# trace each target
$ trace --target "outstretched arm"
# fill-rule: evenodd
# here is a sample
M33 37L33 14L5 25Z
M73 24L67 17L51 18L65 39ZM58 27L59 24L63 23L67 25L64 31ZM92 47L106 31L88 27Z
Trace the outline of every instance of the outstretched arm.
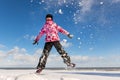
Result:
M72 36L74 35L72 35L67 31L59 26L57 26L58 31L66 35L70 38L74 37Z
M36 44L38 44L39 39L42 37L43 34L44 36L45 30L43 27L37 36L33 43L33 45Z
M62 33L66 35L70 34L69 33L69 32L59 26L57 26L57 30Z

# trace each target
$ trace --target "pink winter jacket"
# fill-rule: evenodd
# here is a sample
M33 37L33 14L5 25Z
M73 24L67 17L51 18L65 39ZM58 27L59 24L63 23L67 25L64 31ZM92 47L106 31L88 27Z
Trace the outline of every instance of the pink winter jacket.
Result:
M60 40L58 34L58 32L60 32L66 35L67 35L70 33L68 32L62 28L52 21L46 21L46 22L43 27L39 33L40 34L36 37L35 41L39 41L39 39L43 36L41 35L46 34L46 39L45 37L46 41L46 42L50 42L59 41Z

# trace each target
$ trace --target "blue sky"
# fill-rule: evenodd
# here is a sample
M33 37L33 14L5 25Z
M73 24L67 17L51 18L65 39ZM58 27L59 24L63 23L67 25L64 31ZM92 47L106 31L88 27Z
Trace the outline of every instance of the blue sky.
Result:
M113 66L116 67L120 67L120 62L119 64L120 56L120 36L119 38L120 30L120 26L119 28L120 22L120 15L119 17L120 11L120 0L0 0L0 54L0 64L1 62L0 67L16 67L20 66L20 65L24 67L29 66L31 67L36 66L37 63L40 55L44 46L44 40L45 36L42 37L39 42L39 45L34 45L33 47L32 43L35 37L39 32L45 22L45 18L46 14L51 13L54 17L54 21L59 25L74 35L73 39L70 39L64 35L63 36L60 32L61 43L65 49L67 53L71 56L72 61L76 63L78 67L109 67ZM49 57L47 66L52 67L65 66L62 61L62 60L55 49L53 48ZM56 63L60 62L60 64L55 65L57 64ZM54 58L55 60L52 59Z

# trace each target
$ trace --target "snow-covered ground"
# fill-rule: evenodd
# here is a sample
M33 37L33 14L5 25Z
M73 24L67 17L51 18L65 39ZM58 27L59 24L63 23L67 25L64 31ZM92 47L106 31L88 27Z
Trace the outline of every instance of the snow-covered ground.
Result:
M106 71L100 70L102 71L98 70L100 71L92 70L42 70L44 71L40 74L35 74L35 69L28 70L22 69L24 70L18 69L11 70L7 69L9 70L5 69L0 69L0 80L120 80L120 71Z

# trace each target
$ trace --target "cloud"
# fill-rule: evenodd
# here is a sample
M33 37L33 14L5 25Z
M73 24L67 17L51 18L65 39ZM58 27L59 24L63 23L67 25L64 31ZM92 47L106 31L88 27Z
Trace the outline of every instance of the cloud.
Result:
M17 46L14 47L14 48L7 51L4 51L0 50L0 67L36 67L38 63L39 57L40 57L42 53L42 49L38 49L33 53L35 54L30 54L25 48L21 48ZM68 54L70 57L72 62L76 63L77 67L116 67L120 66L120 62L119 64L120 59L120 55L113 55L115 56L111 55L102 57L104 56L86 56L76 55L72 55ZM67 65L65 65L61 56L57 54L50 54L48 58L48 60L46 66L47 67L64 67Z
M0 48L5 48L6 46L2 44L0 44Z
M4 58L6 55L4 51L0 51L0 60Z
M21 50L19 47L15 46L15 47L7 52L7 55L20 54L25 54L26 53L26 49L25 48L21 48Z
M75 62L78 67L116 67L120 66L119 61L118 63L118 59L120 60L119 58L116 59L113 61L113 58L109 56L104 57L100 56L83 56L77 55L79 56L75 55L77 56L71 56L72 61ZM117 62L114 63L115 60Z
M10 66L15 67L20 67L25 66L29 67L29 65L33 66L37 63L35 62L38 62L38 56L36 52L34 53L36 54L30 54L26 52L28 51L24 48L20 48L16 46L14 48L10 50L5 52L1 51L0 52L0 60L1 58L0 63L3 63L1 64L0 65L0 66L4 67L2 66L8 67L12 67Z

